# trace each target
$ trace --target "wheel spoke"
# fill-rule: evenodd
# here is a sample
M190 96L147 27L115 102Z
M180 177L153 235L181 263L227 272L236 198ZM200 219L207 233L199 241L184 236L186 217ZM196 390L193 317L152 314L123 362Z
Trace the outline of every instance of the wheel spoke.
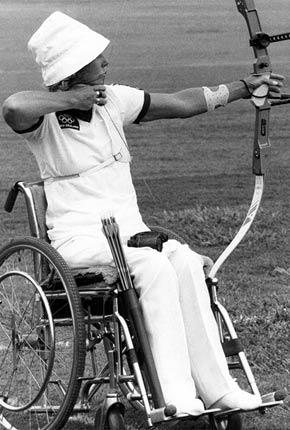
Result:
M23 238L12 241L0 250L0 296L1 300L0 319L0 394L7 392L6 400L0 397L0 423L5 423L15 430L51 430L63 426L76 402L85 363L85 331L80 298L75 282L68 267L56 251L46 243L34 238ZM63 289L69 301L47 300L45 293L46 288L52 289L51 283L56 277L58 288ZM58 315L62 318L62 312L66 312L65 318L71 321L71 326L55 324L52 318Z

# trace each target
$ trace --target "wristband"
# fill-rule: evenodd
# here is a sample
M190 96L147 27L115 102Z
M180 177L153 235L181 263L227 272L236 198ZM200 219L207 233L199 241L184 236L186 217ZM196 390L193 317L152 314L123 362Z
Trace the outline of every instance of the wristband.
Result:
M242 98L247 99L248 99L252 97L253 94L250 89L247 83L244 79L241 79L240 82L242 82L247 90L249 94L247 94L249 95Z
M226 85L222 84L214 91L207 87L202 87L207 106L207 111L212 111L216 108L221 106L225 106L228 102L229 95L229 91Z

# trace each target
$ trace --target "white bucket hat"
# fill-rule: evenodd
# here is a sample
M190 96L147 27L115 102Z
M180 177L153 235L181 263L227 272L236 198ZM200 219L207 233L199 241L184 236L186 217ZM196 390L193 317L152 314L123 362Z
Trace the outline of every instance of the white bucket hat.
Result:
M55 84L75 73L91 62L103 52L110 42L108 39L92 30L85 25L61 12L57 11L49 16L32 36L28 43L28 48L32 53L37 63L41 68L44 85L49 86Z

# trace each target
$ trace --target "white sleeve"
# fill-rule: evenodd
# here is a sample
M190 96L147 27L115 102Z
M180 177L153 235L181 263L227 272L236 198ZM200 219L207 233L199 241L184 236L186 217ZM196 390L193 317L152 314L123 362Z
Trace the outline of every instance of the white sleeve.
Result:
M38 143L44 138L45 134L48 124L49 114L48 114L39 118L37 122L32 126L28 129L20 131L16 131L17 134L22 135L23 138L28 142L32 144L37 143Z
M124 125L132 123L137 119L144 106L145 94L143 90L138 89L123 85L118 85L114 84L111 88L115 95L118 103Z

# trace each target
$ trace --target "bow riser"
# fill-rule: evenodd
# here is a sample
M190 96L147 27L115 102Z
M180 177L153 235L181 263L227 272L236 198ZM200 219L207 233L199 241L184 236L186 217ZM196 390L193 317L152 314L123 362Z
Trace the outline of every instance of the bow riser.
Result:
M256 175L264 175L264 157L267 153L270 146L269 135L269 125L271 104L268 100L267 88L264 84L260 89L256 90L253 95L252 100L256 110L255 133L254 137L253 160L253 173ZM238 10L245 19L249 31L250 39L250 44L253 49L256 61L253 65L254 73L258 75L265 74L269 76L272 70L270 58L266 47L262 42L262 38L261 37L263 34L258 14L253 0L235 0ZM261 93L265 96L261 98Z

